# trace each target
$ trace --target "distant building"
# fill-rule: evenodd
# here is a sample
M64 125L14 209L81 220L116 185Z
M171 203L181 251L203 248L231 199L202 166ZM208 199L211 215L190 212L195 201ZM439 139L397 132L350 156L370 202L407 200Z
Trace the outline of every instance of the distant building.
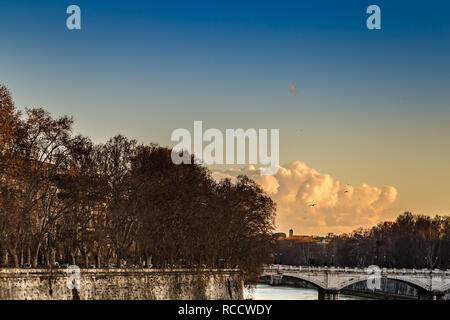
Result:
M285 238L278 240L283 240L297 242L313 242L315 241L313 236L305 235L294 235L293 230L294 229L290 229L289 232L289 236Z
M295 243L310 243L327 244L334 238L334 234L330 233L325 237L306 235L295 235L293 229L289 229L289 235L287 238L285 233L280 232L273 235L276 240L281 241L287 241Z

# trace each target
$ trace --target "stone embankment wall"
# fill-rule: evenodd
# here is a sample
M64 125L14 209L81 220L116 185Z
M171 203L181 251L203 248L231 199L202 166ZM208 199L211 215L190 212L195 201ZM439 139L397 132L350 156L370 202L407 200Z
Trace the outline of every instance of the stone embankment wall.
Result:
M80 269L78 281L75 274L68 273L66 269L0 269L0 300L74 300L113 300L117 299L130 300L159 300L226 299L243 299L243 282L239 270L229 270L207 269L200 270L184 269Z

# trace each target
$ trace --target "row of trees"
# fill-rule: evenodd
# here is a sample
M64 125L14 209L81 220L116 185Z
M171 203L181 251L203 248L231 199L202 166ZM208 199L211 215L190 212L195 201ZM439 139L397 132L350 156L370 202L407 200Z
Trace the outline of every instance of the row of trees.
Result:
M303 265L314 265L319 266L330 265L346 267L366 267L370 265L376 265L381 267L400 268L434 268L445 269L450 268L450 216L438 216L433 217L422 215L417 215L407 212L398 217L394 222L383 222L369 229L360 229L348 234L338 235L326 244L313 242L301 243L296 243L292 241L279 241L277 252L275 257L284 264Z
M27 109L23 115L15 109L10 93L4 86L0 86L0 245L3 265L18 266L24 263L51 267L55 262L75 264L86 267L92 264L99 266L106 263L146 265L152 264L156 267L181 266L229 267L237 265L249 276L257 274L262 263L266 262L273 247L272 233L276 206L257 184L245 176L239 176L234 184L229 180L217 182L212 179L208 169L198 164L176 165L171 162L171 150L154 144L144 145L119 135L102 144L94 144L88 137L71 135L72 119L68 117L54 119L43 109Z

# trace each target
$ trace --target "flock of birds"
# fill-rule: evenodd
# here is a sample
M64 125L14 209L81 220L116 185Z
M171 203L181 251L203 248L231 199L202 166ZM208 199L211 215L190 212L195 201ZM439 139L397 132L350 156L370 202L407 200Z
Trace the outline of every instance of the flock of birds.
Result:
M317 206L317 203L313 203L308 205L311 207L313 207ZM344 194L349 192L349 190L344 190L343 194L344 192ZM351 186L351 184L347 184L347 186Z
M311 203L310 205L309 203L309 207L315 207L319 204L315 203ZM344 194L350 192L349 190L344 190L343 194L344 192ZM351 186L351 184L346 184L347 186ZM303 217L304 220L308 218L307 217ZM360 198L357 199L360 200Z

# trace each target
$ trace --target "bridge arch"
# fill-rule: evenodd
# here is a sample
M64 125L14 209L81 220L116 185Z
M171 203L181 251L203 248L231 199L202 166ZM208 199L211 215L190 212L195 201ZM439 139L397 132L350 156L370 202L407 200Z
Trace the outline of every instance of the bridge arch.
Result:
M304 277L297 275L284 274L282 278L287 277L304 281L305 282L314 286L314 288L319 289L325 289L326 285L324 282L318 279L309 277Z
M325 289L327 288L327 284L323 281L315 277L308 276L300 273L298 273L292 274L288 272L286 273L280 274L279 276L285 277L289 277L299 279L311 284L318 289ZM264 273L259 277L261 278L267 276L271 276L276 274L267 273Z
M450 289L450 282L446 284L442 286L442 287L441 291L444 292L449 291Z
M425 290L426 291L430 291L429 284L428 284L416 279L407 277L392 275L385 276L383 275L379 277L381 278L395 280L409 285L421 291ZM372 275L362 275L362 276L341 282L339 285L337 289L340 290L345 288L353 284L365 281L374 276Z

